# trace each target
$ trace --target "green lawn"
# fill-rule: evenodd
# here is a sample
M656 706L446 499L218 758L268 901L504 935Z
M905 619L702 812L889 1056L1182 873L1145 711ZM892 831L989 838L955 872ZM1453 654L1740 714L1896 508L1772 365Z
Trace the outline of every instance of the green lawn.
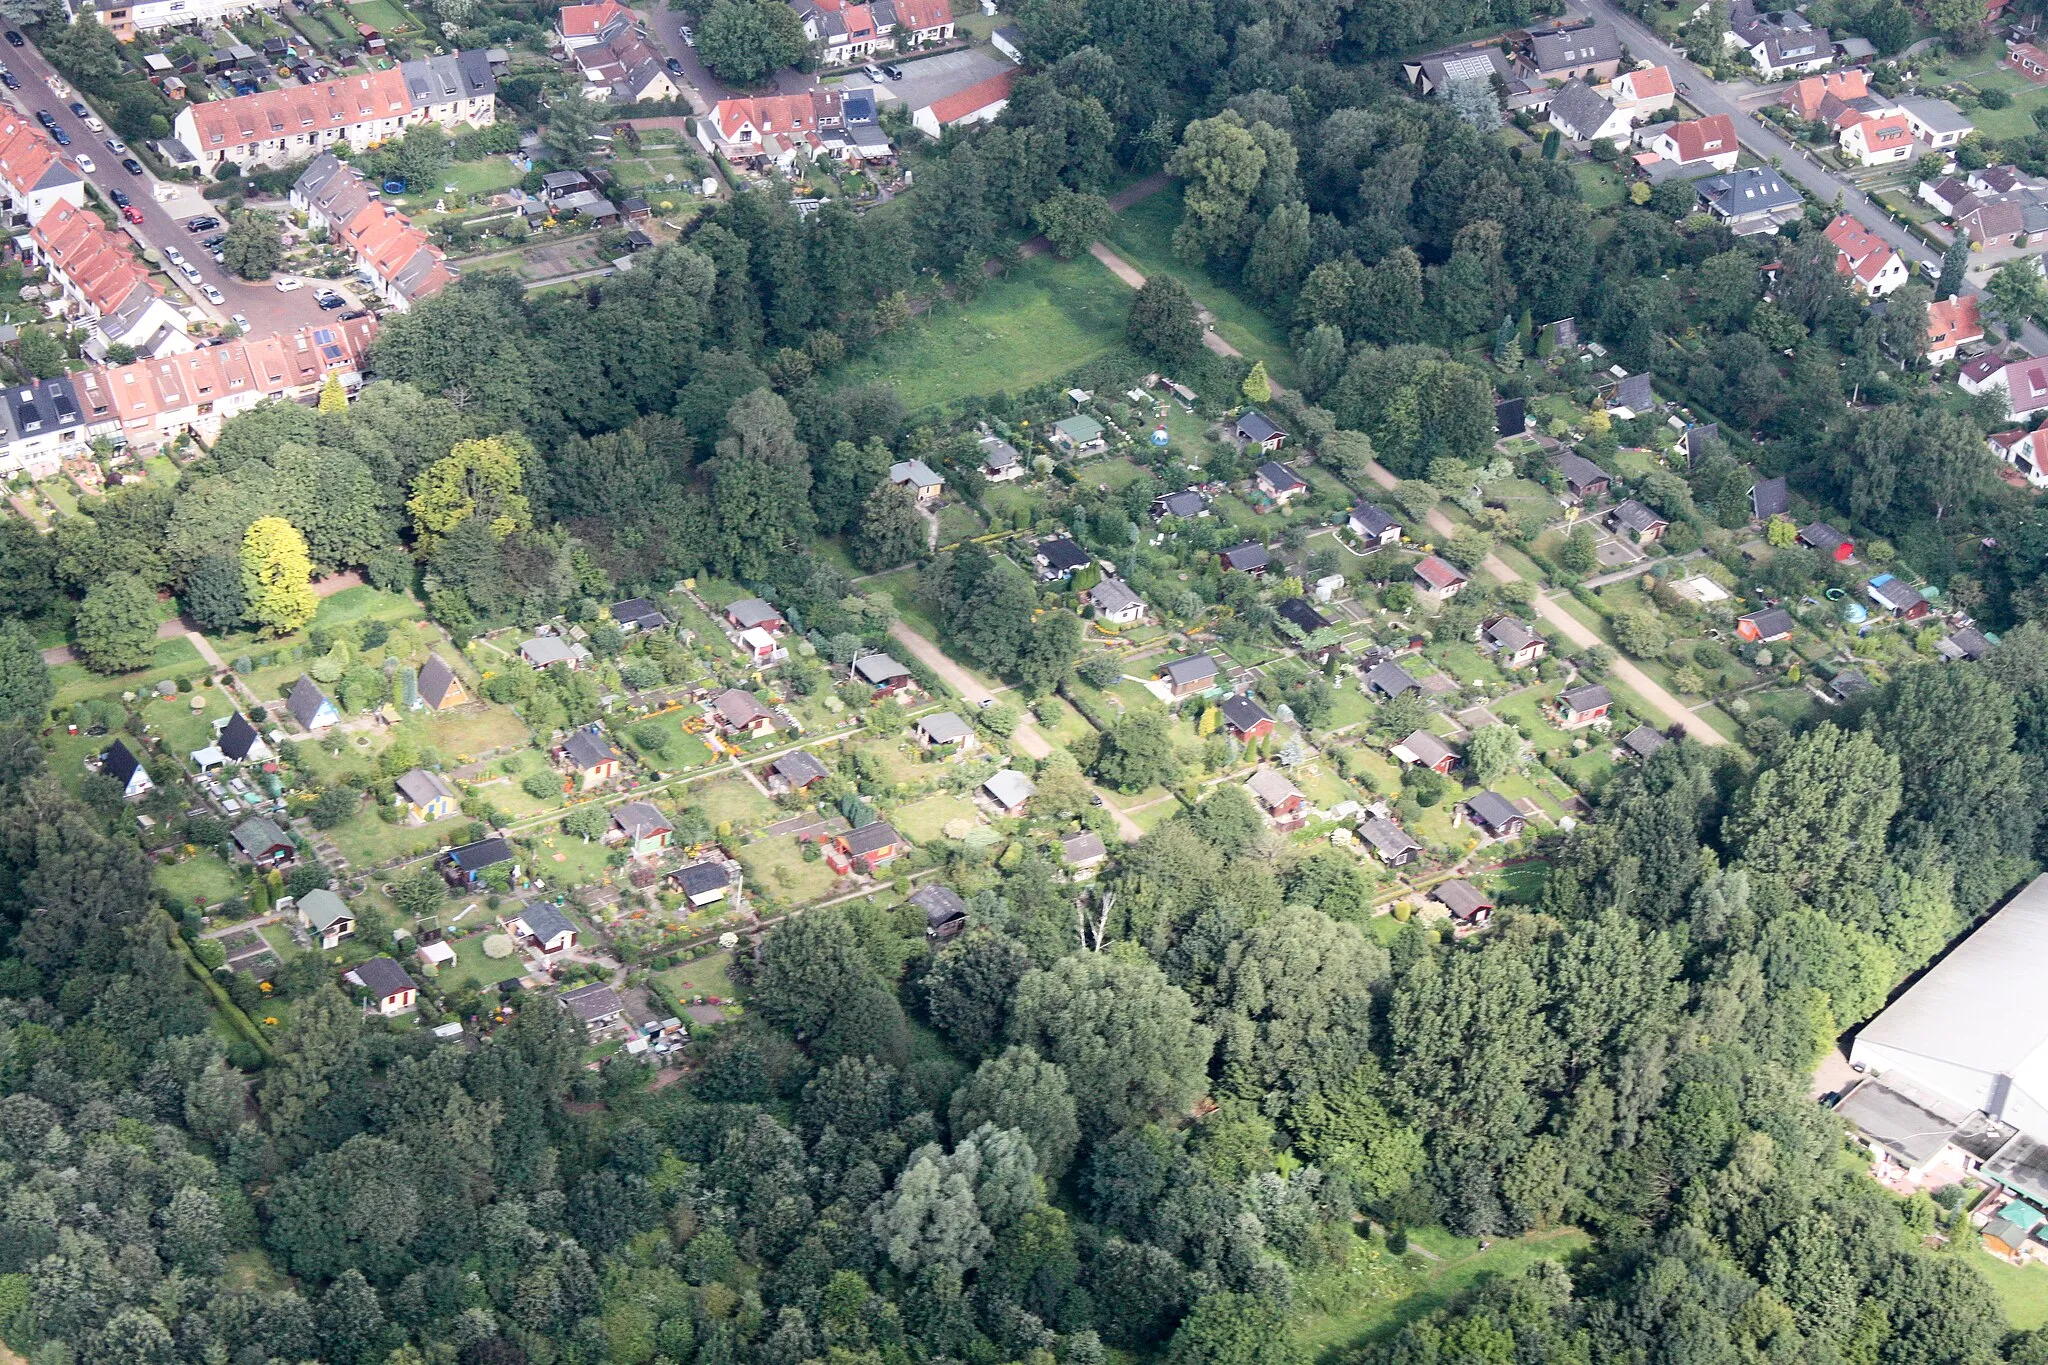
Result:
M388 198L411 217L431 221L435 218L434 205L438 202L446 202L448 215L469 209L471 197L485 198L519 184L523 174L503 157L493 156L480 161L450 163L433 183L408 187L408 194ZM452 194L445 188L452 185L456 187Z
M1973 1232L1967 1235L1972 1244L1967 1253L1968 1261L1992 1286L2012 1327L2021 1331L2030 1331L2048 1324L2048 1267L2036 1262L2017 1267L1984 1250Z
M171 639L157 641L150 666L135 673L109 676L92 672L80 664L62 664L48 670L56 691L53 706L63 706L85 698L109 697L118 698L122 691L140 691L159 680L184 676L196 677L205 667L195 648L182 634Z
M1264 360L1272 377L1286 384L1293 384L1292 354L1284 328L1205 269L1177 258L1171 240L1184 212L1181 188L1177 183L1119 213L1108 237L1115 250L1145 275L1165 272L1181 279L1213 316L1216 333L1248 357Z
M389 0L356 0L345 7L359 22L368 24L387 37L398 34L419 31L420 25Z
M1626 196L1626 188L1621 178L1611 167L1589 161L1574 161L1570 168L1574 178L1578 183L1582 198L1587 205L1596 212L1620 204Z
M490 932L477 932L452 942L457 954L457 962L442 969L442 977L449 982L458 984L467 979L480 986L494 985L504 980L524 975L526 968L523 959L516 953L495 961L484 954L483 945Z
M385 822L373 805L365 804L358 812L328 832L354 869L362 869L381 864L395 857L431 853L446 843L455 842L454 834L465 822L465 816L422 826Z
M694 996L716 997L729 1002L736 998L738 990L730 975L731 952L720 952L680 964L656 978L684 1003L689 1003Z
M716 780L685 789L684 803L700 808L715 826L729 821L737 831L771 822L778 813L772 802L745 779L736 778Z
M837 882L837 877L821 858L805 862L794 836L784 835L748 844L739 850L740 859L746 871L748 889L754 894L770 897L786 904L801 904L825 896Z
M941 300L925 319L874 349L871 357L845 366L838 375L848 385L885 380L913 410L963 397L1019 390L1053 380L1110 351L1122 342L1131 291L1091 258L1064 262L1048 254L1019 265L986 286L972 303L962 306Z
M895 808L889 817L897 829L914 843L921 845L942 837L945 825L957 818L975 822L978 812L972 801L959 795L939 794Z
M161 862L156 865L154 880L161 891L179 896L192 903L211 905L235 895L241 884L235 870L211 851L203 850L190 858L175 864Z

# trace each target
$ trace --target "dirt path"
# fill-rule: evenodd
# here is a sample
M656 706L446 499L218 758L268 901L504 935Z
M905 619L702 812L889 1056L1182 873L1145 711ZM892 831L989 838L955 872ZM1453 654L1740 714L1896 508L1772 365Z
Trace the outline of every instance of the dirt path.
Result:
M1135 290L1144 287L1147 277L1100 240L1089 245L1090 254L1127 285ZM1213 316L1204 308L1199 314L1204 326L1202 341L1206 348L1221 356L1242 358L1242 353L1212 330Z
M1614 674L1671 722L1681 726L1691 737L1708 746L1725 746L1727 739L1627 658L1617 653L1612 668ZM1534 610L1545 622L1580 649L1605 642L1563 608L1539 591L1534 599ZM1522 581L1521 576L1497 556L1489 554L1482 563L1483 569L1501 583ZM1425 519L1432 532L1447 540L1457 528L1439 508L1432 508ZM1376 461L1368 467L1373 481L1390 490L1400 481Z

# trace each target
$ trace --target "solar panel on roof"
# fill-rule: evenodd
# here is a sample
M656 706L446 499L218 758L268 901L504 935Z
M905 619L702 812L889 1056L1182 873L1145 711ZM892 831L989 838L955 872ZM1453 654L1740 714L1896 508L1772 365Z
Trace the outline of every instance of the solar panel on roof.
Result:
M1462 79L1478 77L1489 77L1492 73L1492 63L1484 57L1462 57L1444 62L1444 70L1447 77Z

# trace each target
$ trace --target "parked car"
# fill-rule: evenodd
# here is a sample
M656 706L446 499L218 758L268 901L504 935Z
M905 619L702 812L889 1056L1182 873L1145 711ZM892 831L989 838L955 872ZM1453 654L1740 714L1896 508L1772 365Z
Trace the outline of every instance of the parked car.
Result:
M892 81L901 81L904 77L904 73L898 66L885 64L883 70L888 79Z
M221 233L202 239L200 244L203 249L210 251L218 251L227 239L227 234Z
M685 72L684 67L678 58L668 57L664 64L669 74L675 76L683 76Z
M96 164L88 154L80 153L75 159L78 168L82 173L91 174L96 172Z
M338 321L353 321L370 316L370 310L361 308L357 308L340 314Z
M10 90L20 90L20 81L12 72L0 72L0 83Z
M879 67L871 63L862 65L861 71L871 82L880 83L884 78L883 73Z
M184 227L188 232L195 233L206 231L221 226L220 219L210 216L203 216L186 221Z
M52 139L61 147L67 147L71 144L72 140L66 131L60 127L52 127L50 131Z
M46 110L38 110L35 115L36 119L47 129L53 129L56 125L55 115Z
M245 334L250 330L250 323L246 315L236 312L231 315L230 321Z
M127 193L117 188L108 192L109 197L116 206L125 209L131 204L131 198Z
M125 154L128 150L127 145L120 138L107 138L104 144L109 151L118 155Z
M126 171L133 176L141 177L144 173L144 167L135 159L131 157L123 160L121 164Z
M689 46L693 48L696 46L696 42L693 31L689 26L682 26L679 31L681 39Z
M144 221L142 212L131 204L122 206L122 215L131 223L139 225Z
M318 306L321 310L326 311L347 307L347 300L339 295L331 295L318 299Z
M278 292L287 293L295 291L304 287L304 281L287 277L278 279L275 283L275 287Z
M211 303L218 305L224 304L224 297L216 287L209 283L202 283L199 290L205 298Z
M19 48L25 46L25 40L22 34L13 30L7 30L4 35L7 42L12 46Z

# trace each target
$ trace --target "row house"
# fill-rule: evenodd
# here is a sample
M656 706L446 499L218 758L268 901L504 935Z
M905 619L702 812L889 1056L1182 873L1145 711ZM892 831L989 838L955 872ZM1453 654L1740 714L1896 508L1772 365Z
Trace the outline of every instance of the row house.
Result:
M293 206L306 214L310 228L327 231L332 241L350 251L358 273L393 310L405 311L416 301L441 290L457 275L425 231L413 225L402 213L382 202L356 169L325 152L309 165L290 191Z
M88 450L90 438L80 407L74 377L68 376L34 381L0 390L0 425L4 425L4 444L0 444L0 479L22 473L37 481L57 476L66 460Z
M283 0L100 0L95 4L76 5L77 10L96 10L99 22L122 44L133 42L139 35L173 27L195 26L202 30L220 27L260 10L274 13L282 8Z
M145 265L135 255L131 239L108 228L95 213L64 201L45 213L28 235L26 253L33 263L47 270L62 292L51 310L88 331L85 352L94 359L103 357L110 346L123 343L152 358L191 350L194 344L187 335L185 317L163 297Z
M807 39L820 44L826 66L849 66L875 53L906 51L925 44L946 41L954 35L954 20L948 0L873 0L869 3L854 3L850 0L791 0Z
M0 194L5 196L0 211L7 215L5 227L17 230L35 225L59 203L81 210L85 202L83 178L36 123L9 110L0 110Z
M696 120L697 136L704 150L750 170L792 170L802 161L828 157L846 162L882 160L892 156L892 148L880 128L873 92L817 89L799 94L722 100L705 116Z

